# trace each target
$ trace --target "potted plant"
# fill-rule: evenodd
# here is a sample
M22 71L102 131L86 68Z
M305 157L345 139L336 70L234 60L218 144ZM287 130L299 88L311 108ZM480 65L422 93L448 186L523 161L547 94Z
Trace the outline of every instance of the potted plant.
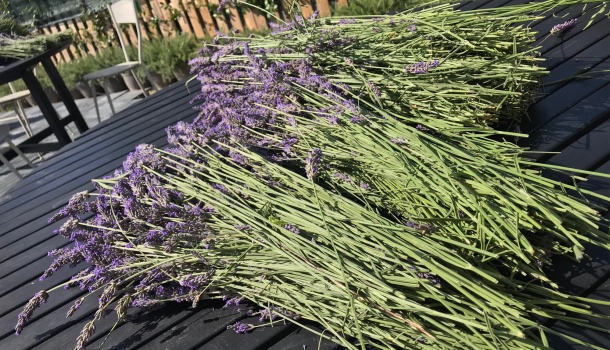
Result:
M153 85L157 91L158 90L174 82L176 79L173 73L173 67L171 67L168 59L171 49L167 39L153 39L145 44L143 47L143 60L149 70Z
M196 56L196 52L200 49L200 44L194 35L187 34L177 35L177 36L168 42L170 49L166 58L166 60L173 69L174 76L179 80L186 78L190 72L190 68L188 65L189 61Z

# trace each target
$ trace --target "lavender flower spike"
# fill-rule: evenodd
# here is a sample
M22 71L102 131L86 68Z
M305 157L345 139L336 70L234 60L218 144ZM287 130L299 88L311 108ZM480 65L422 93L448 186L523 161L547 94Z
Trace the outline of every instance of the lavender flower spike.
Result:
M563 23L553 26L549 33L552 35L554 35L562 31L563 30L572 26L577 23L577 18L575 18L568 21L566 21Z
M439 66L439 61L437 60L433 60L429 62L420 62L412 64L407 65L405 68L405 72L415 74L422 74L427 73L429 69L431 69L435 68Z
M18 335L20 334L24 326L26 321L30 318L34 311L36 309L46 302L49 296L46 291L42 290L34 295L25 306L23 311L18 315L18 321L15 327L15 334Z
M321 164L322 152L320 148L313 148L308 154L308 156L305 161L306 163L306 168L305 168L308 179L314 179L318 172Z

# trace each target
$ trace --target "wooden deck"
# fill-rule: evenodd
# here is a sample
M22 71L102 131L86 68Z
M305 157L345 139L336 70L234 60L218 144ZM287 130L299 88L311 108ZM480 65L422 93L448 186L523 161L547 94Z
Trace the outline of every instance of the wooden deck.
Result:
M0 204L0 349L70 349L84 324L92 318L97 305L97 298L89 298L71 319L66 319L65 314L70 304L84 293L76 288L52 294L47 303L38 309L20 336L13 336L13 326L22 307L33 294L68 279L75 271L61 270L48 280L39 283L38 278L53 260L45 254L50 250L70 244L64 238L51 234L60 225L47 223L47 219L65 204L73 193L94 189L89 180L107 175L121 165L126 155L142 142L162 147L167 143L164 128L181 120L192 120L196 114L188 102L199 90L194 81L188 93L183 83L178 83L123 111L115 118L105 121L59 152L11 190L10 198ZM582 6L562 10L563 18L549 16L534 24L546 63L552 74L545 78L541 96L528 112L529 117L520 127L530 134L529 144L532 148L549 152L562 151L557 155L548 154L537 156L541 161L595 171L610 173L610 83L607 72L604 77L601 72L610 68L610 20L604 15L597 16L586 32L582 31L594 10L580 17L577 25L563 35L542 39L554 25L579 15ZM242 335L226 330L226 326L240 320L249 321L245 313L234 307L223 309L221 304L201 303L200 308L192 309L186 304L173 304L153 313L137 316L133 322L118 325L104 345L104 349L174 349L237 350L260 349L286 350L318 349L319 338L312 333L290 325L279 324ZM552 274L566 292L593 298L610 299L610 256L597 249L590 249L592 259L576 265L567 260L555 259ZM609 335L559 323L552 326L601 346L610 344ZM113 327L116 318L112 315L98 323L91 349L96 349L104 339L105 333ZM591 177L585 186L594 191L610 196L610 180ZM460 6L464 10L482 7L491 7L526 1L482 0ZM552 346L557 349L576 349L580 348L552 338ZM338 349L334 344L323 341L319 349ZM584 73L589 79L568 79L576 74ZM595 310L610 316L607 307ZM600 328L609 325L595 321Z

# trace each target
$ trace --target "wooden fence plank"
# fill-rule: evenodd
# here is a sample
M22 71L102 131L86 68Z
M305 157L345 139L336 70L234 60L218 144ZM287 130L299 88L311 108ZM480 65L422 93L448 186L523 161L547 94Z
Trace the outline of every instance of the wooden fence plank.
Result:
M124 30L122 31L125 33L126 33L132 46L137 46L137 34L135 28L133 24L128 24Z
M204 0L195 0L195 5L204 23L205 28L208 34L208 35L212 37L216 35L216 26L213 18L207 6L207 2Z
M75 45L70 45L68 48L68 50L64 50L61 52L65 52L70 58L71 59L79 57L77 50L74 46ZM68 29L67 25L63 22L59 22L61 23L58 23L59 32L62 32L67 30Z
M299 4L301 8L301 11L304 17L307 18L311 17L311 16L313 13L313 8L311 2L311 0L299 0Z
M62 53L58 53L55 55L54 56L56 60L56 64L58 62L67 62ZM49 34L54 33L51 26L47 27L43 27L42 29L43 33L48 35ZM55 32L57 32L57 30L55 27Z
M256 21L258 30L264 30L268 29L268 25L267 22L266 17L261 11L257 9L253 9L252 12Z
M88 32L91 36L92 40L93 41L99 52L100 51L108 46L107 44L108 43L100 39L96 30L94 30L92 21L90 20L86 20L85 23L87 26L87 30Z
M254 15L250 10L243 8L243 15L246 28L250 30L258 30L258 25L256 19Z
M219 31L223 33L228 34L230 31L229 25L226 21L223 13L216 13L214 14L213 14ZM208 4L209 3L213 5L219 5L219 0L208 0Z
M195 35L198 38L205 38L206 35L205 30L205 25L200 18L197 10L196 5L194 0L187 1L189 2L184 2L185 10L185 15L188 19L191 25Z
M181 4L182 0L171 0L170 3L171 7L178 11L180 15L177 19L178 25L179 25L182 32L183 33L192 33L189 23L187 19L187 15L184 10Z
M328 0L315 0L316 2L317 9L320 17L330 17L331 15L330 5Z
M72 20L68 20L64 23L66 23L67 27L73 31L73 36L75 40L74 44L70 47L74 47L75 51L75 58L79 58L87 56L86 55L86 53L82 51L84 50L80 44L82 40L80 36L80 34L76 25Z
M144 36L144 32L149 39L156 38L159 36L159 32L156 26L151 23L151 19L152 15L151 13L151 9L145 0L139 0L140 7L141 11L140 13L141 23L141 30Z
M161 6L164 4L159 1L154 1L150 1L151 8L152 12L151 11L152 16L159 19L159 25L161 32L162 37L171 37L175 36L175 28L174 28L169 15L169 11Z
M243 32L244 31L244 27L239 14L238 10L234 7L230 7L229 10L229 15L231 24L231 28L234 30L239 30L237 31Z
M87 54L95 56L97 53L95 47L92 42L92 37L85 27L85 24L80 20L82 19L76 19L75 21L81 38L85 44L88 50Z

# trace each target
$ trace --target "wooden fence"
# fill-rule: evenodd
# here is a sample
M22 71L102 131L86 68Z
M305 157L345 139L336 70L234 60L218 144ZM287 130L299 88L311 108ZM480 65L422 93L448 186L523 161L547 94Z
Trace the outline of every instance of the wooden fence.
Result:
M256 31L267 30L274 19L261 11L248 6L231 7L226 11L219 14L216 10L220 0L137 0L140 9L139 20L143 40L149 40L153 38L170 38L179 33L191 33L201 39L213 37L219 31L225 33L232 31ZM70 28L75 32L75 43L69 49L63 51L54 58L56 62L68 62L74 59L96 54L105 47L119 45L111 20L107 11L102 11L50 25L40 28L41 33L53 33ZM293 1L298 1L303 16L307 18L316 10L322 18L331 16L331 8L345 6L348 0L275 0L275 7L272 11L276 17L287 19L286 13ZM134 25L121 25L121 34L126 44L135 44L137 39L136 31Z

